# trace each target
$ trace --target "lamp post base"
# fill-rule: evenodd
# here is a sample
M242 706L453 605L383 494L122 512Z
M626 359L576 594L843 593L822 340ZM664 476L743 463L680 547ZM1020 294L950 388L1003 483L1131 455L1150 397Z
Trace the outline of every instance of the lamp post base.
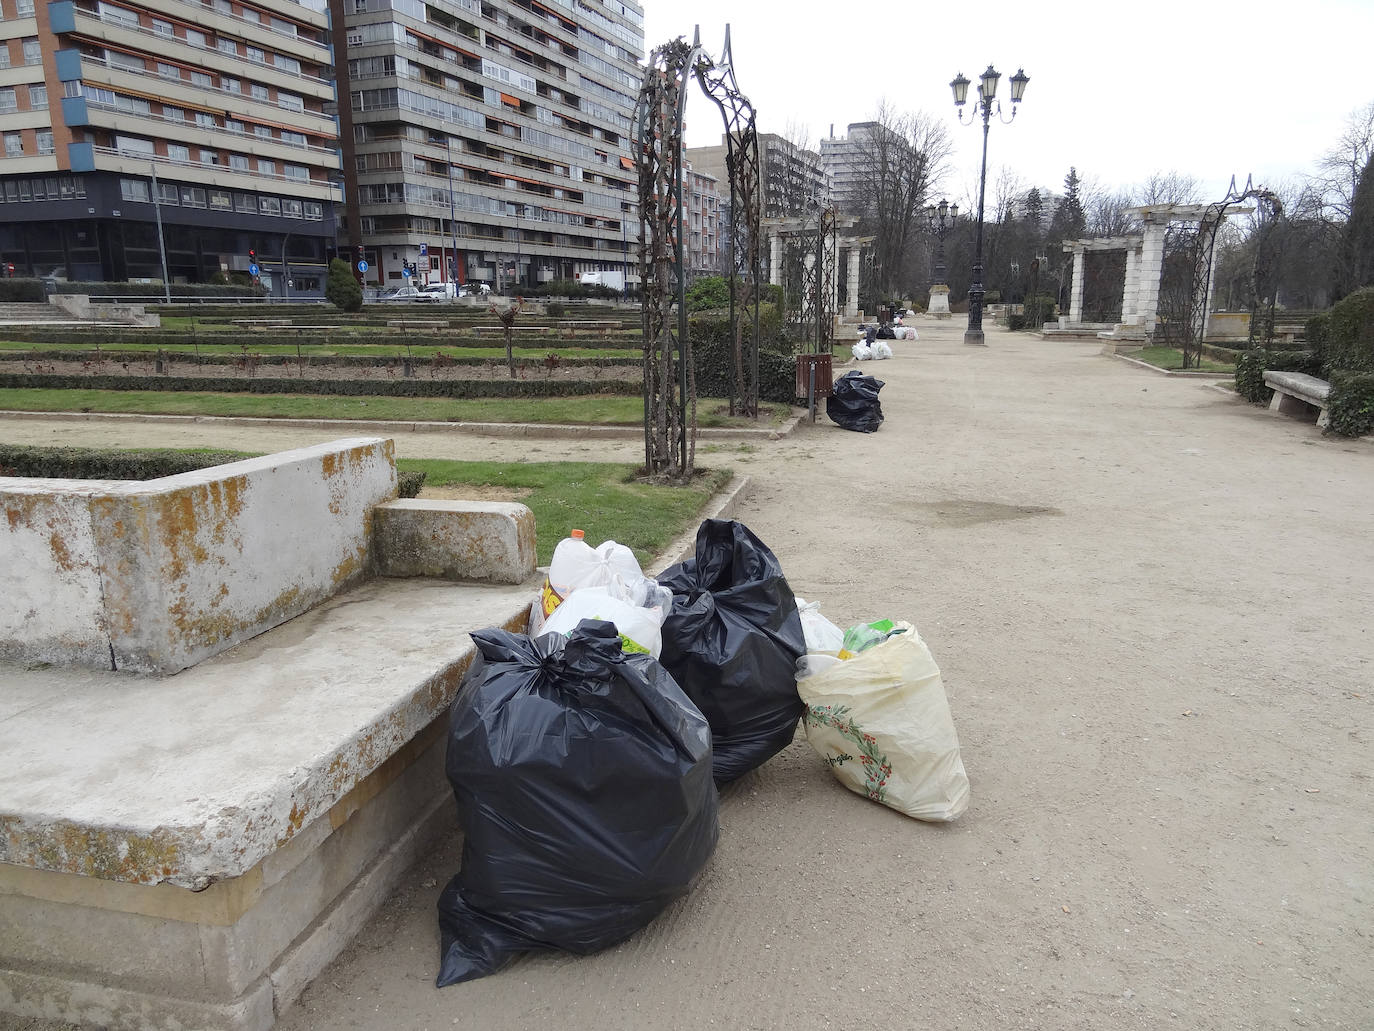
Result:
M984 338L984 334L981 328L975 330L971 329L966 331L963 342L968 346L977 346L982 347L987 346Z

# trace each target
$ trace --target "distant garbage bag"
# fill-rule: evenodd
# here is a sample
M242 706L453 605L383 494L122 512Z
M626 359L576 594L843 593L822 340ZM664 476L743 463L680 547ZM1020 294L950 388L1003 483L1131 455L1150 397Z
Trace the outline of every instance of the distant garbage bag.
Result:
M851 370L835 382L826 404L827 415L835 423L845 429L868 433L875 432L884 419L878 394L884 385L884 381L865 375L857 370Z
M647 654L626 654L613 624L586 620L567 639L555 633L535 639L492 628L472 635L478 654L450 709L446 770L455 795L464 840L461 867L437 903L442 945L438 987L486 976L523 951L556 948L583 955L617 944L645 925L685 891L713 852L719 832L709 727L705 719L658 662Z
M708 519L698 529L694 557L663 572L657 581L674 592L673 606L663 626L662 664L709 721L713 740L715 781L724 785L762 764L791 742L802 710L796 690L795 663L807 651L802 622L794 596L773 553L747 527L736 521Z
M851 351L855 359L861 361L869 360L873 358L873 352L870 346L863 341L859 341L852 346Z
M807 706L805 721L808 741L846 788L914 818L927 821L952 821L964 812L968 802L969 785L940 672L928 648L910 623L896 622L889 636L845 661L835 660L815 667L815 674L798 680L798 690ZM881 624L870 624L853 630L871 630Z
M894 353L890 345L881 340L874 342L871 349L873 360L882 360L892 358Z

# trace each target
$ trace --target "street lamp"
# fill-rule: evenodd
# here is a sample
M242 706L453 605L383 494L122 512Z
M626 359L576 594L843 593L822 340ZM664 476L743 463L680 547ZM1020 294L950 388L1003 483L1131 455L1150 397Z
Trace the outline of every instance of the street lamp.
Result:
M937 241L937 253L928 308L928 313L938 318L950 318L948 298L949 290L945 260L945 240L953 230L958 216L958 204L950 204L943 198L938 206L927 209L926 216L930 231Z
M1001 106L995 95L1001 74L990 65L980 77L978 95L969 122L963 122L962 109L967 100L967 94L970 81L959 73L950 83L956 107L956 114L961 124L974 125L981 111L984 134L980 178L975 256L972 272L972 282L969 293L969 317L964 343L982 347L985 343L982 327L983 275L983 237L988 131L995 104L998 119L1009 125L1014 119L1029 79L1021 68L1010 80L1012 111L1011 118L1002 118Z

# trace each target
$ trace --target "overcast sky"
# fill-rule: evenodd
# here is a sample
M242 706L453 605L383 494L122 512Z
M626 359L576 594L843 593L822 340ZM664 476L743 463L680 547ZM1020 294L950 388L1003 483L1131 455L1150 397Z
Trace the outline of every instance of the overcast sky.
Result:
M807 127L812 142L872 116L882 97L899 109L945 118L956 145L952 177L941 192L962 200L976 193L981 129L956 124L949 82L960 71L974 83L990 61L1003 75L998 92L1008 110L1009 76L1022 66L1031 79L1014 125L993 123L989 139L988 182L1009 165L1029 184L1059 191L1069 166L1106 187L1126 189L1154 173L1174 170L1194 177L1219 198L1233 173L1270 186L1315 168L1317 158L1335 142L1352 110L1374 100L1371 48L1374 43L1374 0L1308 0L1298 3L1161 0L1124 4L1066 0L1040 5L995 0L958 6L870 0L823 4L812 0L645 0L645 52L700 25L703 46L719 57L727 21L731 24L735 68L740 87L756 107L760 131L784 133L790 120ZM697 89L688 106L688 146L719 144L722 120Z

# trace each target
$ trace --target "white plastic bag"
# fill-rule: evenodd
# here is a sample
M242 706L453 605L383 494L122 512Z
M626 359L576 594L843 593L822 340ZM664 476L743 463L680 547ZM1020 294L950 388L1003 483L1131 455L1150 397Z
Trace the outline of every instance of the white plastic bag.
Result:
M650 608L634 605L616 595L614 591L603 587L588 587L576 590L560 603L545 621L537 636L560 634L566 637L585 619L602 620L613 623L621 638L623 651L635 653L642 652L659 659L662 648L661 628L668 610L657 606Z
M797 596L796 601L801 619L804 638L808 654L813 653L825 653L837 655L843 647L844 631L819 612L819 602L808 602Z
M528 631L532 637L540 633L543 623L564 600L577 590L590 587L608 587L618 597L633 605L651 605L657 603L663 592L654 581L645 577L631 549L612 540L605 542L593 549L579 537L580 531L574 531L574 536L560 542L556 549L540 595L532 603Z
M873 356L871 348L864 342L861 341L853 345L852 350L853 357L858 361L870 360Z
M798 681L798 691L807 708L804 717L808 741L847 788L919 820L948 821L956 819L967 807L969 786L938 665L910 623L895 624L904 631L846 661L831 663Z
M878 339L871 347L873 359L878 360L888 359L893 357L893 352L891 347L884 341Z
M913 327L894 327L895 339L918 340L917 332Z

